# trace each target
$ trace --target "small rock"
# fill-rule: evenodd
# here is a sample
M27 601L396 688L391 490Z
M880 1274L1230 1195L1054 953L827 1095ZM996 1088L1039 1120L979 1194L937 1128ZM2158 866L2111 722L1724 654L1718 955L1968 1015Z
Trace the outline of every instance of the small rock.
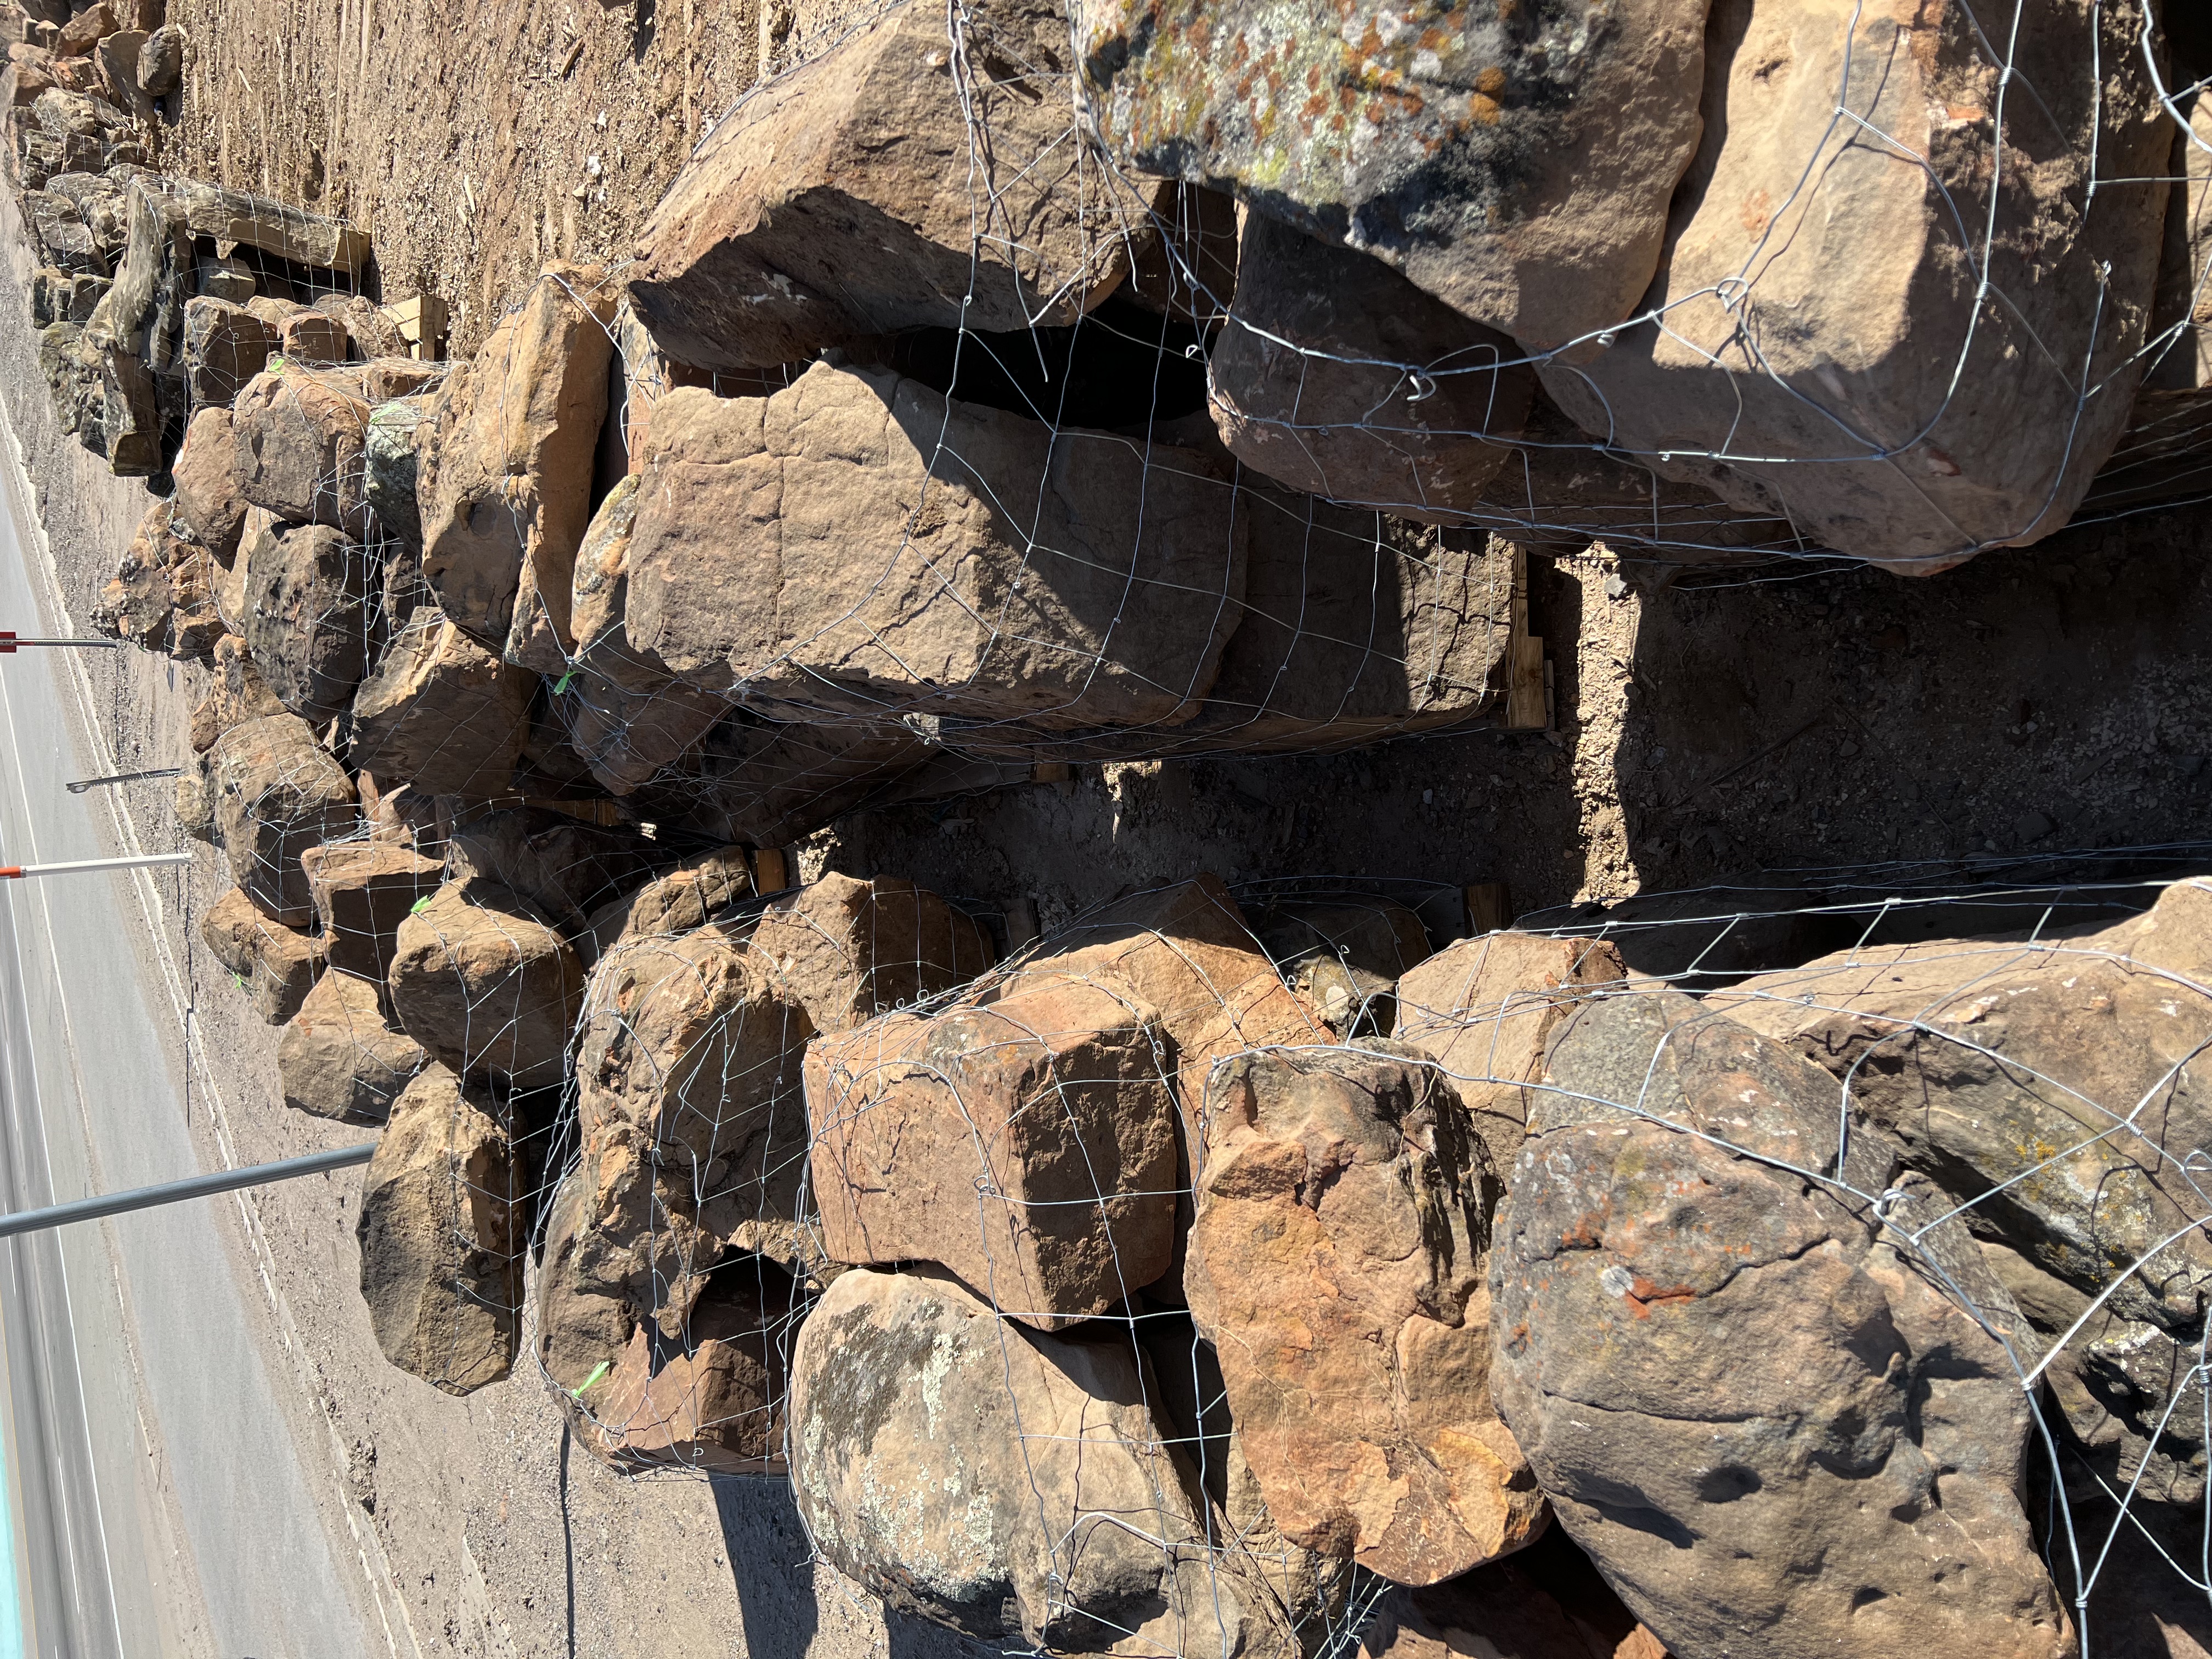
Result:
M276 1026L292 1019L325 971L323 942L300 930L268 920L242 889L233 887L211 906L202 919L201 936L217 961L242 983L252 999L256 1012L264 1022Z
M398 930L404 918L443 884L442 863L390 843L349 842L310 849L301 856L331 968L376 986L383 985L396 955Z

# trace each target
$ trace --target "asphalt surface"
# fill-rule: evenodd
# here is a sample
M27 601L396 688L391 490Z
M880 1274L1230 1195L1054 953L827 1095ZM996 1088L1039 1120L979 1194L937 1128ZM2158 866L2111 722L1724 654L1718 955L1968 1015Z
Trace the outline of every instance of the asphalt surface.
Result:
M391 1652L352 1547L334 1543L329 1470L304 1458L276 1391L297 1387L265 1358L270 1318L244 1258L234 1196L169 1206L0 1243L0 1341L4 1341L7 1475L13 1507L25 1651L71 1659L175 1651L177 1629L198 1625L216 1654L252 1659ZM149 925L131 877L98 873L0 883L0 1197L9 1211L192 1175L203 1168L185 1114L198 1109L172 1058L176 1009L134 946ZM0 864L112 857L108 805L98 790L74 797L63 786L86 773L58 652L0 655ZM9 512L0 515L0 619L25 635L40 631L34 580ZM152 1470L160 1469L191 1557L188 1571L153 1572L145 1519ZM161 1606L155 1583L196 1587L203 1607L182 1611Z

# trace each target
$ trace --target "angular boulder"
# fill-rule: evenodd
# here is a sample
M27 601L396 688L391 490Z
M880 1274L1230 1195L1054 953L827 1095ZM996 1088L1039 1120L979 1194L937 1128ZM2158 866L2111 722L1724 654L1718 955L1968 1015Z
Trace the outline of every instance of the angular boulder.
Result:
M289 524L321 524L362 539L368 532L362 451L369 408L347 388L342 378L288 366L278 373L258 373L238 395L232 409L238 489L243 498Z
M1809 542L1912 574L1940 570L1990 546L2027 545L2063 526L2128 425L2160 263L2166 191L2136 185L2088 204L2092 161L2099 178L2163 179L2172 138L2142 46L2143 9L2070 0L2038 9L1997 61L1965 12L1929 15L1906 3L1729 1L1705 66L1706 125L1640 319L1587 363L1545 365L1546 389L1586 432L1668 477L1707 487L1738 509L1788 519ZM2051 91L2027 138L2004 91L2021 81ZM2082 70L2092 61L2112 66L2106 81Z
M279 330L277 349L289 362L311 366L343 363L350 354L350 343L343 323L315 310L300 312L286 319Z
M987 934L976 921L902 877L879 877L866 882L833 872L775 900L762 911L752 933L752 945L780 982L805 1008L816 1030L829 1033L850 1030L885 1009L908 1005L971 980L990 966L994 956Z
M478 876L520 894L568 934L584 932L589 914L624 890L633 889L668 860L666 852L632 827L591 824L550 808L526 807L489 812L453 827L446 839L446 869L452 878Z
M1632 312L1659 258L1669 200L1698 143L1707 0L1623 0L1595 27L1568 12L1396 15L1380 7L1302 4L1286 10L1250 0L1148 8L1132 0L1082 0L1073 26L1091 116L1110 152L1127 165L1235 192L1268 215L1382 258L1462 313L1539 349L1558 349L1616 324Z
M183 362L185 378L193 402L204 410L230 407L252 380L262 373L278 343L276 331L246 307L203 295L187 301L184 308Z
M833 1261L868 1267L922 1260L942 1267L1016 1320L1040 1330L1060 1330L1125 1303L1168 1270L1174 1246L1177 1145L1166 1042L1153 1012L1114 989L1065 983L995 1001L988 1008L954 1007L930 1016L893 1014L807 1048L805 1072L812 1183L825 1251Z
M1194 715L1216 673L1244 585L1244 529L1231 490L1203 455L1101 433L1052 428L992 408L949 401L916 381L817 363L787 389L765 399L723 399L686 387L660 399L626 558L628 642L665 672L711 693L744 685L751 696L847 715L1019 719L1046 728L1181 723Z
M631 939L675 937L690 933L756 893L750 862L745 848L732 846L694 856L631 893L608 902L592 913L578 946L599 955Z
M240 556L245 563L244 636L266 684L288 709L316 724L325 722L348 709L368 667L374 638L368 607L374 561L370 550L348 535L325 524L290 526L258 539Z
M519 311L502 319L471 363L452 372L435 400L435 430L418 459L423 574L447 617L495 652L507 649L526 567L530 570L531 603L524 606L525 635L538 621L564 633L573 563L590 515L592 455L606 408L613 296L597 270L556 265L533 284ZM557 657L539 651L529 665L557 675L566 665Z
M741 104L697 149L647 223L628 289L635 307L666 352L701 368L764 368L805 361L852 337L931 325L1002 331L1071 323L1113 289L1128 269L1127 236L1148 229L1142 200L1088 151L1069 70L1066 13L1042 0L994 0L958 17L949 39L946 16L921 4L898 5Z
M397 952L397 933L401 923L420 901L434 893L444 882L443 864L403 846L377 842L348 842L307 850L301 859L331 969L380 986L385 981Z
M351 754L356 765L381 777L409 780L427 793L483 797L507 793L527 724L533 677L500 660L433 608L416 609L356 694Z
M2075 1651L2074 1636L2017 1497L2033 1407L2000 1335L2019 1322L1947 1204L1910 1202L1878 1218L1870 1194L1888 1191L1896 1164L1878 1136L1862 1130L1839 1147L1837 1079L1788 1050L1674 993L1650 990L1585 1000L1558 1035L1498 1224L1492 1267L1495 1397L1565 1528L1670 1652L1771 1656L1954 1651L2057 1659Z
M216 830L239 887L266 917L291 927L305 927L314 917L313 898L300 860L307 849L350 834L361 820L355 788L345 770L319 744L304 720L288 714L242 721L220 735L207 753Z
M1358 1050L1249 1054L1214 1068L1197 1111L1204 1137L1185 1285L1194 1323L1218 1352L1239 1442L1276 1524L1291 1541L1414 1586L1437 1583L1528 1544L1546 1524L1545 1497L1490 1398L1492 1312L1480 1252L1499 1182L1450 1084L1413 1050L1371 1038Z
M181 660L205 660L225 630L215 605L210 554L173 514L170 503L157 501L149 509L112 578L104 586L91 618L95 628L146 649L164 652Z
M286 1107L332 1121L373 1125L384 1123L402 1091L431 1062L422 1045L386 1024L380 1008L380 985L331 966L302 1000L286 1026L277 1053L277 1074Z
M202 919L201 935L212 955L251 998L256 1012L267 1024L283 1024L294 1018L325 972L325 958L322 941L299 929L268 920L241 888L233 887L212 905Z
M162 420L154 378L141 358L120 350L103 350L100 354L103 447L112 475L119 477L152 477L161 471Z
M199 540L219 562L228 562L237 550L247 504L237 492L231 414L228 408L207 406L195 411L171 469L175 485L173 501L178 514L190 526Z
M399 923L388 981L391 1001L401 1027L444 1064L465 1077L493 1079L519 1090L553 1086L562 1079L570 1031L582 1002L582 974L574 952L553 927L520 896L494 884L474 879L446 884Z
M169 24L155 29L148 37L138 55L137 75L139 88L149 96L161 97L176 90L181 82L186 34L181 25Z
M380 404L373 410L364 450L365 494L381 528L419 554L422 536L418 494L417 439L428 437L430 405L423 398L409 397Z
M241 639L226 632L216 638L209 653L210 674L206 692L192 710L190 742L194 755L205 755L225 732L246 721L288 713L263 682Z
M442 1066L432 1065L413 1079L395 1101L363 1181L356 1231L361 1253L361 1284L375 1338L390 1363L450 1395L465 1395L507 1376L516 1353L527 1231L528 1176L500 1108Z

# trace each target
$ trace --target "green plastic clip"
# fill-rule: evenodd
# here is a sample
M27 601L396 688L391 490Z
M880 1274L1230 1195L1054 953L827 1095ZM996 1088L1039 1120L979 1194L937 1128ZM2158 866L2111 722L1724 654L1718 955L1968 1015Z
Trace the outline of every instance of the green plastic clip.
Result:
M583 1383L572 1391L572 1397L580 1399L583 1395L604 1378L612 1369L611 1362L603 1359L587 1377Z

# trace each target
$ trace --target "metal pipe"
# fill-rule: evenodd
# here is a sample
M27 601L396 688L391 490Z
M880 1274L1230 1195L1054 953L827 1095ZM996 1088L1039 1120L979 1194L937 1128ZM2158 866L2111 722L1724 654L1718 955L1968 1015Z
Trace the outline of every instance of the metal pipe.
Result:
M94 871L163 866L191 864L193 855L188 852L22 866L0 866L0 878L10 879Z
M368 1143L295 1158L216 1172L0 1217L0 1238L108 1216L367 1164L374 1152L376 1142Z
M65 787L72 794L82 794L92 787L174 777L181 775L184 769L182 766L133 772L70 782Z
M49 639L20 638L11 630L0 630L0 654L14 653L21 647L45 647L118 648L123 642L117 640L92 637Z

